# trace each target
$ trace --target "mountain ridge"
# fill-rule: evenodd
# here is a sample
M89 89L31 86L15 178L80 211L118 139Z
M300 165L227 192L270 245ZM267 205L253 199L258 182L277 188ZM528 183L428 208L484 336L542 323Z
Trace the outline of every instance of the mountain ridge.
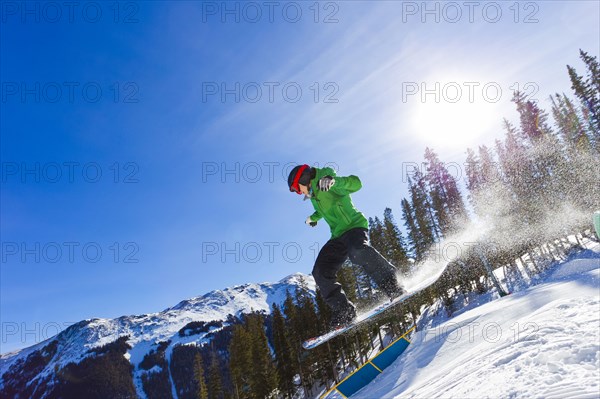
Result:
M180 301L178 304L158 312L139 315L125 315L113 319L99 318L84 319L70 326L53 337L31 346L0 355L0 389L7 385L6 374L14 375L27 366L29 360L32 355L41 356L46 352L50 359L31 381L39 383L45 380L52 380L53 373L71 363L79 363L89 356L93 356L95 351L124 337L128 337L126 341L131 347L124 355L134 368L134 380L138 393L143 397L141 389L141 375L146 372L138 367L145 357L162 344L168 342L166 350L169 354L176 345L201 345L210 342L215 333L229 325L231 317L236 317L256 311L269 314L273 304L282 305L288 292L293 296L300 287L306 288L311 295L315 295L315 284L312 276L297 272L285 277L278 282L248 283L211 291L205 294ZM191 322L196 328L185 329Z

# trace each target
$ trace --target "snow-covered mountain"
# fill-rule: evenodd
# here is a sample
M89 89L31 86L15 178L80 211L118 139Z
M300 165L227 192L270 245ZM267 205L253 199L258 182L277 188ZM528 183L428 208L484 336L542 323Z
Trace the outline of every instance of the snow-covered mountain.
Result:
M297 273L287 277L276 283L250 283L213 291L202 296L191 298L161 312L135 316L124 316L114 319L105 319L95 318L82 321L71 326L54 337L30 347L0 356L0 390L15 383L11 378L31 374L31 380L26 384L34 386L40 384L52 384L53 374L71 362L78 363L91 354L90 350L114 342L119 338L127 336L127 343L132 347L125 355L134 367L134 382L139 395L144 397L140 381L141 376L145 371L136 367L150 351L157 348L159 344L169 342L165 352L169 360L173 347L183 344L197 345L210 341L215 332L229 325L228 318L256 311L270 313L273 302L281 306L288 292L293 295L300 286L304 284L313 295L315 290L315 284L312 276ZM31 368L32 358L37 368L34 370L26 370ZM186 330L190 322L193 326Z

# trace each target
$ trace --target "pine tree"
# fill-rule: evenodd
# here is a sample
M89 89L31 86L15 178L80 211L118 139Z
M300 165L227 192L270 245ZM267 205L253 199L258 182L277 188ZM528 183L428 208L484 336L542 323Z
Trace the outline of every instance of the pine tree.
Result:
M248 373L252 366L252 355L250 341L250 337L244 325L235 325L233 329L232 336L229 348L229 367L236 398L244 398L248 397L250 388L249 383L249 377Z
M480 146L477 153L471 149L467 149L467 166L466 170L467 178L467 188L469 191L469 198L475 212L480 218L494 218L497 220L502 220L508 212L506 206L511 204L510 193L507 189L507 184L504 180L499 163L496 161L492 150L486 146ZM501 159L505 150L501 141L496 141L497 149Z
M384 211L383 225L384 251L381 253L404 274L408 274L409 270L409 266L408 257L406 249L406 244L403 236L396 224L394 220L391 208L386 208Z
M563 193L564 199L567 203L575 205L580 209L595 209L598 202L598 197L589 186L589 182L600 180L598 163L600 151L600 141L595 143L595 137L587 122L583 112L578 112L573 103L565 94L561 95L556 94L552 99L552 110L562 141L566 144L564 164L560 167L560 173L554 176L557 181L555 185Z
M411 197L410 200L410 206L412 213L416 230L414 233L409 233L414 240L414 246L415 256L417 260L423 259L432 245L436 242L436 237L439 237L439 226L435 225L435 220L430 202L428 198L428 194L425 188L425 184L423 175L417 171L414 176L415 182L409 179L409 188Z
M356 299L358 305L365 301L369 302L373 297L373 293L375 286L374 282L362 266L353 264L348 258L342 266L341 278L344 282L341 281L343 288L345 283L348 287L355 287L355 293L350 294L349 298L353 303Z
M197 386L196 393L196 397L199 399L208 399L208 391L204 374L203 360L199 352L195 355L194 362L194 378Z
M414 184L410 187L412 198L412 204L419 229L424 238L422 239L429 245L435 242L441 237L442 233L441 228L435 216L435 210L433 207L430 194L427 187L427 179L420 171L416 171L413 176Z
M405 197L401 201L402 213L402 217L407 233L407 253L415 257L417 256L416 253L417 246L419 245L419 240L418 229L415 221L414 214L413 210L409 202ZM409 185L411 184L409 180Z
M446 190L448 201L447 205L451 219L450 225L446 233L447 234L454 231L459 228L467 222L469 218L464 200L461 192L458 187L456 179L446 170L445 171L443 177L442 183Z
M312 372L314 353L310 352L306 353L302 353L302 342L306 339L317 335L316 331L318 327L316 312L312 300L305 289L301 287L296 290L295 300L288 294L284 303L284 312L288 327L290 347L290 356L295 364L294 369L300 377L305 396L309 395L310 388L314 382Z
M428 191L431 198L431 204L434 211L436 221L435 223L439 228L440 234L443 235L449 228L451 220L451 216L448 207L448 196L444 186L442 183L443 167L436 154L430 148L426 148L425 153L425 158L427 162L427 172L425 176L428 186Z
M508 187L512 193L510 202L502 204L503 207L502 212L506 215L519 215L515 219L515 223L519 223L521 227L535 223L536 216L528 211L535 208L535 202L531 191L535 180L535 172L528 155L528 151L524 141L518 133L516 128L508 121L504 119L504 126L506 131L504 143L497 142L497 151L506 187Z
M541 110L535 102L527 99L526 95L518 91L516 91L513 96L512 101L516 104L520 119L520 132L523 139L527 141L530 145L534 145L543 138L550 134L551 130L547 123L548 115Z
M532 196L537 207L554 209L564 198L564 193L559 184L559 177L566 173L566 160L564 147L547 123L547 115L545 111L539 108L537 104L529 100L523 101L523 96L517 91L513 100L517 105L517 110L520 114L521 126L521 132L525 140L529 141L528 156L533 173L530 189Z
M315 349L315 371L317 378L321 385L326 385L328 382L337 378L335 367L336 360L338 356L335 350L331 351L331 344L327 344ZM318 334L326 333L329 329L331 317L331 311L329 307L318 289L317 290L315 301L320 323L319 322Z
M251 355L251 367L247 371L249 375L249 391L252 398L259 399L275 397L278 383L277 380L277 374L274 366L265 331L262 316L258 313L248 314L247 323L248 334L250 339L249 343Z
M348 260L346 260L343 267L347 268L346 272L353 274L353 279L356 283L357 296L361 298L370 297L374 284L370 277L366 273L362 267L354 265ZM373 218L369 218L369 237L370 245L380 253L385 254L386 248L384 233L384 228L383 224L379 218L376 216Z
M467 156L465 164L466 183L466 187L469 193L467 197L477 214L478 212L476 203L476 199L481 187L482 187L484 179L482 175L480 161L475 153L471 148L467 148Z
M217 353L213 351L211 358L211 364L209 370L208 390L209 396L208 394L209 399L222 399L224 394L222 380L221 375L222 371L220 365L219 358Z
M569 147L571 150L588 152L592 150L593 137L589 136L587 131L571 100L565 94L559 95L557 92L554 97L550 97L552 104L552 113L562 139Z
M286 298L283 305L283 312L285 316L288 335L287 337L290 345L290 356L293 362L296 362L298 358L298 351L303 339L301 336L301 330L297 329L299 325L297 324L299 309L290 292L286 292ZM295 369L298 371L299 365L296 365Z
M287 335L288 341L290 346L289 355L292 361L294 373L300 376L300 381L304 390L304 394L307 396L309 392L310 382L310 369L306 364L306 358L301 358L301 344L303 340L309 337L304 330L302 323L300 308L288 291L284 303L283 311L286 319Z
M342 288L347 297L351 302L355 302L357 300L359 288L358 289L358 284L354 266L348 259L344 263L337 274L337 278L338 282L342 285Z
M374 218L369 218L369 234L370 244L381 253L384 253L385 251L383 227L382 223L377 216Z
M580 57L584 62L588 71L588 76L585 80L583 76L578 75L575 69L571 66L567 65L569 75L575 94L585 108L589 116L589 121L596 143L600 138L600 66L596 57L591 56L582 50L580 50Z
M291 350L286 331L285 319L278 305L273 303L272 309L273 323L273 346L275 354L275 359L280 391L284 397L291 397L295 394L294 377L293 362L290 356L292 351Z

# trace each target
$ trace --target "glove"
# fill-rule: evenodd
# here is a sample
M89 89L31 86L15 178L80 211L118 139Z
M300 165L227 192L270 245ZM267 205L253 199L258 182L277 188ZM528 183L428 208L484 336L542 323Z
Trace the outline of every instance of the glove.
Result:
M318 224L317 223L316 221L312 221L310 217L310 216L306 219L305 223L310 226L313 227L314 227Z
M321 178L318 182L318 186L321 191L329 191L331 187L335 184L335 179L331 176L326 176Z

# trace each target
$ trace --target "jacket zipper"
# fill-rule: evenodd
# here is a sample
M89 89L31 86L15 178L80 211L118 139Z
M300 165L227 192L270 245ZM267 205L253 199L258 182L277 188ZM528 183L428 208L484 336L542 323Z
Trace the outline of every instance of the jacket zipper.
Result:
M345 220L349 225L351 222L350 218L347 216L342 207L342 205L343 204L339 203L337 205L339 212L341 215Z

